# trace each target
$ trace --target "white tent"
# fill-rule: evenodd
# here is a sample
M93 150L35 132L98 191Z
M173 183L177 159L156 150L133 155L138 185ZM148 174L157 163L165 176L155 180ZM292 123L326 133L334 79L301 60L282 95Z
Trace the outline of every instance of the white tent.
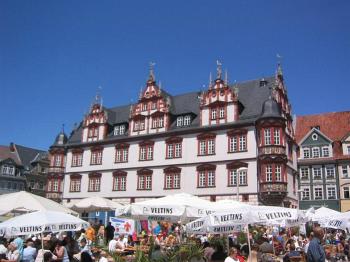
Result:
M20 235L39 234L45 232L77 231L83 228L87 228L90 224L79 218L65 213L52 211L38 211L35 212L24 214L10 219L0 224L0 234L5 235L10 237Z
M118 203L108 199L96 196L93 197L85 198L75 203L70 208L78 212L87 212L106 211L113 211L117 209L119 209L123 207L122 205Z
M333 216L332 218L326 219L328 220L324 223L324 227L328 228L339 229L350 231L350 211L347 212L338 214L338 215Z
M25 191L19 191L19 192L1 195L0 196L0 216L9 213L26 213L36 211L54 211L67 213L75 215L79 215L77 213L52 200L36 195L30 193Z
M130 213L132 218L137 219L162 220L160 221L171 221L175 222L180 221L187 221L201 217L205 216L208 212L212 212L211 207L211 202L189 194L184 193L180 193L159 198L136 203L131 204L131 206L124 209L116 209L116 215L122 216Z

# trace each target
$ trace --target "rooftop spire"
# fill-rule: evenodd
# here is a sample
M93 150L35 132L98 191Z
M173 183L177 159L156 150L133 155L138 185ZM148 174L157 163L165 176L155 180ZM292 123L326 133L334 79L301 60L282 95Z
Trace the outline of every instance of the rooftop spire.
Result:
M225 73L225 78L224 82L227 87L228 84L228 73L226 68Z
M222 75L222 63L218 60L216 61L217 67L217 79L221 79Z
M154 62L150 62L149 65L149 81L155 81L154 68L155 64Z
M277 63L276 76L283 76L283 73L281 65L281 61L283 57L281 55L277 54L276 53Z

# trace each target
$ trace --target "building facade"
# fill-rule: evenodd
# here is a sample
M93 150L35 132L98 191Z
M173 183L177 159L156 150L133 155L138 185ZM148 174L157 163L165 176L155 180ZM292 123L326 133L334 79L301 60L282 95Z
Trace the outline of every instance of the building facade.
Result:
M79 199L95 195L109 198L122 203L128 203L180 192L187 192L213 201L230 198L254 204L268 204L298 207L297 195L296 148L290 106L280 66L275 76L229 85L227 79L222 79L221 67L218 66L216 80L212 81L206 91L189 93L173 96L159 87L151 70L144 89L140 93L137 104L109 108L103 107L98 96L79 126L74 129L68 139L64 133L59 134L50 150L50 178L55 185L53 193L62 194L64 203L71 203Z
M299 177L299 195L300 199L299 203L301 209L306 209L310 207L317 207L324 206L339 211L348 211L350 208L350 197L349 193L350 183L349 171L350 155L349 137L350 127L350 112L338 112L336 113L328 113L315 115L301 116L297 116L296 127L296 137L299 147L298 165Z
M8 146L0 146L0 194L16 192L17 191L25 190L41 196L45 196L47 173L49 165L48 158L48 154L44 151L19 145L12 143Z

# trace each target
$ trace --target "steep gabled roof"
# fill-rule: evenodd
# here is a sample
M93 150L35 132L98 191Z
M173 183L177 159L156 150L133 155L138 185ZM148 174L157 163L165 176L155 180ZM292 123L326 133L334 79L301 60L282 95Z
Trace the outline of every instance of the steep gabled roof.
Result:
M318 129L314 127L315 128L310 129L308 133L302 138L298 144L300 145L314 132L315 132L319 135L323 137L331 143L333 142L332 140L319 130Z
M37 154L45 154L46 152L42 150L31 148L19 145L16 144L15 146L18 153L18 155L22 164L24 167L28 167L30 166L32 161L39 155Z
M275 77L266 77L264 78L241 82L231 86L231 88L238 87L238 98L240 105L240 120L254 121L256 119L261 115L263 104L271 95L271 91L275 83ZM166 98L170 100L170 112L173 116L191 114L195 117L188 128L199 127L200 100L199 99L200 91L196 91L178 95L172 96L163 90L162 91ZM109 108L104 108L108 115L108 124L112 126L117 124L129 122L130 110L131 105L125 105ZM77 143L81 142L82 132L82 123L80 126L73 130L69 138L68 143ZM170 130L176 128L176 124L172 123ZM261 80L264 79L264 85L261 85Z
M346 111L344 112L335 112L319 114L301 116L297 116L296 125L296 140L298 144L312 128L318 126L320 127L320 131L333 141L340 141L346 134L350 132L350 111Z
M0 145L0 160L4 160L9 158L14 160L18 165L21 165L21 162L16 152L11 152L10 147L8 146L4 146Z

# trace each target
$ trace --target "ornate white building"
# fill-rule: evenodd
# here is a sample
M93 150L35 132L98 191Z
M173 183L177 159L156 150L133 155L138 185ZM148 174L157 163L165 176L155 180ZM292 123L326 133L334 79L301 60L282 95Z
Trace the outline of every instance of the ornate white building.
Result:
M213 201L229 198L256 204L261 203L297 207L296 149L291 112L281 69L279 66L275 76L229 85L227 79L222 79L221 67L218 66L216 80L211 82L207 91L195 92L172 96L158 86L152 69L145 87L141 93L136 104L110 108L102 107L98 97L81 123L72 132L69 138L62 133L58 135L54 144L50 147L51 163L47 197L62 197L64 203L73 202L79 199L96 195L109 198L124 203L128 203L185 191Z

